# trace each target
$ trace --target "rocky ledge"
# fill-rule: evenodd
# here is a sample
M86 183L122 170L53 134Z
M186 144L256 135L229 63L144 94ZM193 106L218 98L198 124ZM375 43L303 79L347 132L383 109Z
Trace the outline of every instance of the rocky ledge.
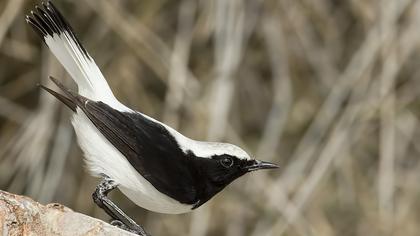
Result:
M13 236L30 235L59 235L68 236L80 235L134 235L111 225L103 221L75 212L68 208L60 204L55 203L46 205L43 205L27 197L13 194L0 190L0 235L9 235Z

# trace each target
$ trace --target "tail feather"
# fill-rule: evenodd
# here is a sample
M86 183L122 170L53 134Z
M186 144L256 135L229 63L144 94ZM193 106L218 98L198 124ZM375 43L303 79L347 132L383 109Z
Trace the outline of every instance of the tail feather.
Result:
M31 16L26 16L26 20L41 37L52 52L75 81L78 86L79 94L93 100L100 100L110 105L121 106L125 107L117 101L100 70L78 39L70 26L62 15L49 0L47 3L42 3L42 7L35 6L35 12L31 10Z

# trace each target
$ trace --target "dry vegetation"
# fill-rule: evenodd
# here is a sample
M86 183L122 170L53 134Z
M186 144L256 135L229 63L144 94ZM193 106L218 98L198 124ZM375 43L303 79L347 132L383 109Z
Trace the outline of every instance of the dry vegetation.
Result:
M412 0L268 0L158 1L120 0L58 1L54 3L64 12L85 45L100 66L116 94L123 102L167 123L193 138L228 141L243 146L258 158L280 163L281 170L255 173L237 181L214 199L194 213L174 216L145 212L117 193L112 196L118 203L155 235L345 235L417 235L420 230L420 161L419 99L420 87L420 1ZM36 83L50 84L46 76L53 75L74 86L61 66L24 22L24 15L39 1L1 0L0 6L0 188L16 193L26 194L44 203L55 201L87 214L108 219L92 202L90 196L97 181L84 172L82 159L69 120L70 112L53 98L37 89Z

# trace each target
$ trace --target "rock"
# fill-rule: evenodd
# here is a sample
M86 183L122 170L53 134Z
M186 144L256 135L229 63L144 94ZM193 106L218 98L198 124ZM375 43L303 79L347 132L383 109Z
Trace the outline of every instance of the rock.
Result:
M61 235L65 236L84 235L135 235L123 230L122 230L103 221L75 212L68 208L60 204L54 203L45 206L27 197L16 195L0 190L0 236L6 235L17 236L26 235L30 236L34 235Z

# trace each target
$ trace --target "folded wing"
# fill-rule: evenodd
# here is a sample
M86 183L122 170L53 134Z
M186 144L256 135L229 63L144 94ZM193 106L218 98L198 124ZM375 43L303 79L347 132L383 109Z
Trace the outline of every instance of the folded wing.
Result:
M62 101L71 108L76 107L81 109L108 141L123 154L134 168L159 191L185 204L196 204L199 197L199 192L201 188L200 181L195 178L200 175L195 172L199 171L195 165L194 158L199 159L193 155L188 156L180 149L174 137L161 125L145 117L141 113L135 112L122 112L117 110L102 102L96 102L68 90L58 81L54 78L50 77L57 86L64 91L66 96L57 93L48 88L42 87ZM209 161L202 158L198 161Z

